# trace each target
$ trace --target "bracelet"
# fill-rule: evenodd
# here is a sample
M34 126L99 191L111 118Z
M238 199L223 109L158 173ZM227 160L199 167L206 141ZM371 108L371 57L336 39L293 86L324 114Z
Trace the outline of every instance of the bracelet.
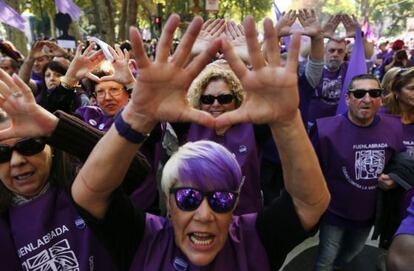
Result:
M132 129L130 125L124 121L121 114L123 110L123 108L116 116L114 121L115 127L118 132L119 135L123 137L130 142L135 144L139 144L149 137L150 134L144 134L136 131Z

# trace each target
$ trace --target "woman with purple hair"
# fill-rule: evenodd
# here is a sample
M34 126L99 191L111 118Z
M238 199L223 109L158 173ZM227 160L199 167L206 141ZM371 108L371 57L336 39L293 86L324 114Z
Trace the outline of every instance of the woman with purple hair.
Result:
M151 62L146 55L138 30L131 27L130 36L139 70L131 98L123 111L115 119L114 124L97 144L72 185L72 196L86 222L109 248L122 270L275 270L279 268L288 252L311 233L328 204L330 197L317 159L302 122L298 108L298 96L296 71L299 46L299 34L293 35L286 67L281 67L278 44L278 30L268 18L264 22L266 52L261 52L253 19L250 15L245 21L246 37L253 70L248 70L226 39L219 38L213 41L207 50L187 64L192 45L202 26L202 18L195 17L174 54L170 58L169 53L175 29L179 26L179 17L173 14L166 24L160 39L155 60ZM207 141L186 144L174 154L165 166L162 179L162 188L167 205L167 217L153 216L133 207L131 202L119 187L133 157L151 131L160 121L177 122L192 122L219 129L243 122L266 123L270 126L280 154L284 171L286 192L262 212L238 216L232 215L238 199L243 180L240 168L233 154L218 144ZM207 112L192 108L186 98L186 91L193 80L216 53L220 47L246 92L246 98L237 110L224 113L215 118ZM13 99L18 95L8 95L6 99ZM0 132L0 138L6 136Z

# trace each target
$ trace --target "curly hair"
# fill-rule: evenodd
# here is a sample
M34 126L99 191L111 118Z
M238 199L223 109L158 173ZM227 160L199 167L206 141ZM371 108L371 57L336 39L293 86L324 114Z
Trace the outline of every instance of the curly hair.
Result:
M192 83L189 89L188 94L188 99L190 104L195 108L201 108L200 98L210 82L214 81L221 80L225 81L228 85L231 91L235 95L235 99L236 109L240 106L244 99L244 92L241 83L233 71L221 64L217 63L211 63L206 67Z

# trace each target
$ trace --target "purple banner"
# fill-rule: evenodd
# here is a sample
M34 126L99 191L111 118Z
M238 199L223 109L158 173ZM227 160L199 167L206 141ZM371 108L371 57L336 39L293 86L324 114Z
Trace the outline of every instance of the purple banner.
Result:
M80 17L81 11L81 9L72 1L74 0L55 0L55 3L57 8L59 12L69 14L71 17L73 21L78 21Z
M24 32L25 27L24 23L27 21L24 18L2 0L0 0L0 22L11 26L16 28L23 32Z
M345 98L347 88L353 77L358 75L367 73L367 68L365 60L365 54L362 37L361 36L361 29L359 26L355 35L355 42L353 47L351 56L345 78L343 83L341 95L336 114L341 114L347 111L346 99Z

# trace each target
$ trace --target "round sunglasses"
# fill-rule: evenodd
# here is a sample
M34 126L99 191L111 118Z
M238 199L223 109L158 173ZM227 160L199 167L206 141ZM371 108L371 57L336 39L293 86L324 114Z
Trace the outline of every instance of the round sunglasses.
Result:
M379 88L380 89L367 89L369 90L363 89L352 89L348 91L351 95L352 94L355 98L360 99L362 98L368 93L371 98L377 98L381 96L383 91L383 90Z
M234 95L232 94L222 94L217 96L209 95L201 95L200 100L201 103L204 104L210 105L214 103L215 100L217 100L219 104L223 105L224 104L228 104L232 102L234 98Z
M4 163L10 161L13 151L16 151L25 156L29 156L37 154L44 150L46 143L44 138L25 138L16 142L14 146L0 144L0 163Z
M203 192L197 189L193 188L183 187L177 188L170 188L170 194L174 194L176 204L178 208L184 211L193 211L197 209L201 204L205 197L206 197L209 205L212 210L217 213L226 213L232 211L237 201L238 193L226 191L217 191Z

